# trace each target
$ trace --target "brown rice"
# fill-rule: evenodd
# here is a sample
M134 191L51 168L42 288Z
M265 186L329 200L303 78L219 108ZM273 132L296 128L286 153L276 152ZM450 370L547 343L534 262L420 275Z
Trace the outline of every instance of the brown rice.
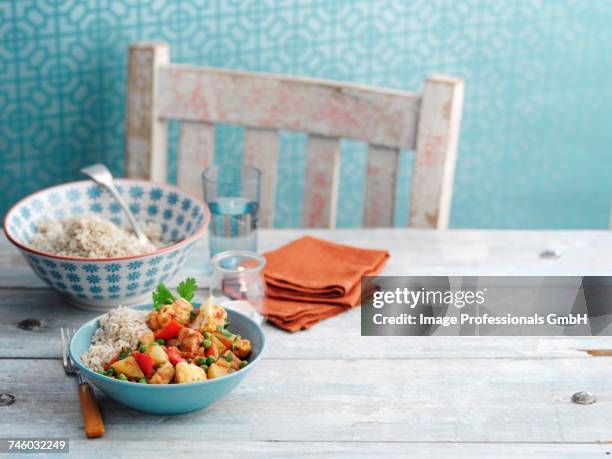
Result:
M147 311L137 311L128 307L120 306L106 313L101 319L99 327L92 336L91 344L87 352L81 354L81 359L84 365L93 370L97 370L118 353L122 347L134 348L138 345L139 337L151 331L146 324Z
M70 256L88 258L110 258L144 254L154 252L160 244L161 234L161 229L159 225L152 223L144 224L143 229L152 243L141 244L137 238L131 231L120 228L110 221L92 214L84 214L58 220L44 218L39 221L37 231L29 244L32 248L62 256Z

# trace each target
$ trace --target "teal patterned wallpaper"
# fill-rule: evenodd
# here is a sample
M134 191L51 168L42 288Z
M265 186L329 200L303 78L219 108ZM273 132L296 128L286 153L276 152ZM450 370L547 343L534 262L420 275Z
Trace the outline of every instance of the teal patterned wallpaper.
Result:
M532 228L607 228L612 192L612 52L612 2L605 0L437 0L433 1L367 0L240 1L233 0L0 0L0 215L17 199L39 188L78 178L81 166L102 160L120 175L123 163L125 66L127 44L138 39L156 39L169 41L175 61L346 80L416 90L428 73L450 73L466 79L466 97L452 215L453 227ZM303 189L304 135L287 134L283 136L277 225L296 226L299 221L299 200ZM343 154L339 225L359 225L364 162L363 145L346 143ZM242 139L240 129L221 126L217 154L225 159L239 160ZM398 191L404 198L409 190L410 153L402 154L402 179ZM176 142L177 130L173 125L171 138Z

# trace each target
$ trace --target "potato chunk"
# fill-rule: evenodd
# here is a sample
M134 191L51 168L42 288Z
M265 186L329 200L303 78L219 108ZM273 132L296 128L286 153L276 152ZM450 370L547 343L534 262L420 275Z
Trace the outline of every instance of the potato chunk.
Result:
M147 349L146 353L150 355L153 359L155 366L157 367L162 365L169 361L168 357L166 353L160 345L156 343L152 343Z
M239 370L241 361L232 351L228 350L222 354L219 358L216 363L226 368L230 368L234 370Z
M139 342L147 346L151 344L155 341L154 333L153 332L149 332L139 337Z
M116 373L125 375L128 378L138 380L145 377L134 357L131 355L122 360L118 360L110 366L115 370Z
M156 372L149 381L150 384L169 384L175 376L175 370L173 366L170 362L167 362L160 366Z
M211 364L208 369L207 375L209 379L212 379L224 376L228 374L229 374L229 369L221 366L216 363Z
M198 366L194 364L181 361L176 366L176 382L180 384L181 383L187 383L205 380L207 379L207 376L203 369Z

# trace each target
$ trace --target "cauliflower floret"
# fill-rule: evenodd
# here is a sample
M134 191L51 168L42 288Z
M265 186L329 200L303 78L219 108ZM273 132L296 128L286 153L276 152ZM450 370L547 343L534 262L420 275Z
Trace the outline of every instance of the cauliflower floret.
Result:
M150 312L147 320L147 324L151 330L155 331L162 328L166 325L171 321L173 317L170 311L167 307L163 307L158 311L155 310Z
M207 378L206 374L203 369L198 366L194 364L181 361L176 366L176 382L180 384L181 383L187 383L206 380Z
M193 311L193 307L190 302L182 298L177 298L169 307L173 309L174 317L181 325L185 325L189 323L190 319L191 312Z
M149 314L147 324L152 330L156 330L162 328L174 318L182 325L185 325L189 323L191 314L193 307L188 301L182 298L177 298L172 304L163 306L159 311L153 311Z
M215 305L211 307L212 312L208 314L208 307L203 305L200 309L198 315L190 327L198 330L202 333L207 332L212 332L217 331L218 327L224 327L227 317L227 313L223 307Z

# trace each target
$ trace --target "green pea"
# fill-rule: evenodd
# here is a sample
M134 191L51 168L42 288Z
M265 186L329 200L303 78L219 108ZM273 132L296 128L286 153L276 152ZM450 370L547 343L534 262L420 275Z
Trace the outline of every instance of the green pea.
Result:
M210 332L206 332L205 331L204 336L206 339L211 339L212 335Z
M110 376L114 375L115 371L113 368L110 368L106 373L106 375Z
M199 365L204 365L206 362L206 358L201 357L197 359L198 366Z
M147 351L147 346L143 344L140 344L138 350L139 348L139 352L144 353Z
M140 378L142 379L139 379L138 383L143 384L148 384L147 380L144 378Z
M230 351L223 356L227 362L233 362L233 353Z
M165 340L163 339L158 339L156 340L157 344L161 345L165 345Z
M104 369L99 369L97 372L97 373L102 375L106 375L106 371L105 373Z
M211 340L207 339L203 341L203 345L205 349L209 349L212 345L212 344Z
M208 369L208 365L204 364L203 364L199 366L201 367L200 368L206 372Z
M191 311L190 314L190 320L196 319L194 318L198 315L193 311Z
M120 374L116 377L120 380L127 381L128 378L123 374Z
M206 363L207 365L211 365L211 364L216 362L217 360L217 358L213 356L210 356L206 358Z
M247 366L248 365L248 361L245 360L240 362L239 367L241 369Z

